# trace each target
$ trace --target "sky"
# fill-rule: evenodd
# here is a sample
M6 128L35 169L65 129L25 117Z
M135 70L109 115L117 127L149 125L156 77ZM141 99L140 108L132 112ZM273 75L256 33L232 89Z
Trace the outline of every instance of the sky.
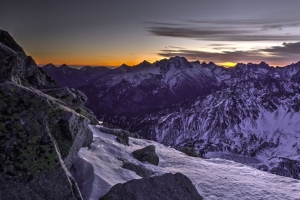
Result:
M0 29L8 31L23 48L28 55L32 56L39 65L50 63L57 65L65 64L75 66L89 65L94 66L119 66L124 63L131 66L146 60L152 63L158 60L175 56L183 56L192 61L196 60L207 62L211 61L222 66L232 66L236 63L258 63L262 61L274 66L283 66L300 61L300 16L299 12L300 0L254 0L250 1L242 0L153 0L149 1L135 0L76 0L68 1L54 0L50 1L32 0L0 0Z

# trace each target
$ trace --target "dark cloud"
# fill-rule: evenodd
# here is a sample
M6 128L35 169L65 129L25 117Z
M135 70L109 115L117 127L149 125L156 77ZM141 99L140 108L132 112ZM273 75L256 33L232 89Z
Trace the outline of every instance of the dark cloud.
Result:
M210 41L298 41L300 38L300 34L298 33L288 35L278 30L282 30L287 27L295 27L300 26L300 19L293 17L285 17L279 18L274 17L272 18L250 19L220 20L181 20L182 24L168 23L152 22L148 22L151 26L147 28L148 32L156 36L174 37L183 38L187 38ZM265 31L273 31L269 33Z
M298 18L290 17L292 18L275 18L269 19L265 18L251 19L245 19L225 20L183 20L184 22L200 24L206 24L225 25L223 24L237 26L243 25L252 26L270 25L275 24L280 24L284 26L293 25L298 24L300 21Z
M284 56L293 54L298 55L300 54L300 42L292 43L286 43L286 42L281 45L283 46L275 46L270 48L260 49L260 51L271 53L271 54L279 56Z
M276 46L269 48L259 49L247 51L230 51L214 52L210 52L190 50L162 50L157 54L164 57L184 56L189 59L194 60L201 60L217 62L219 63L224 62L246 62L244 61L251 62L259 62L263 61L273 63L283 63L295 61L299 60L300 48L300 41L295 43L285 43L281 46ZM269 55L264 54L269 52Z
M264 25L262 28L262 30L268 30L273 29L278 30L282 30L283 26L283 25L278 24L274 24L272 25Z
M229 46L231 44L209 44L208 46L216 47Z
M230 28L226 28L222 27L208 29L204 28L181 28L177 27L159 26L155 26L151 27L148 27L148 31L154 35L159 36L187 38L210 41L291 41L300 40L300 35L290 35L282 34L278 35L270 34L263 34L256 31L250 30L239 30Z
M186 49L186 48L174 46L167 46L169 47L164 47L168 49L168 48L173 49L179 49L183 50L181 49Z
M185 24L178 23L174 23L160 22L148 21L144 21L144 24L156 25L163 26L174 26L183 25Z

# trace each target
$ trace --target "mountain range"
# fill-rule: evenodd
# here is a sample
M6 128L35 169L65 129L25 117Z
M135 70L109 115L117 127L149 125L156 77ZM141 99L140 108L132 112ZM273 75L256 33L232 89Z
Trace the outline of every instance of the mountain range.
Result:
M202 158L223 158L243 163L256 168L276 174L300 179L300 95L300 62L283 67L272 67L263 62L256 64L251 63L245 64L240 63L230 69L211 63L190 62L182 56L158 61L152 64L146 61L132 67L124 64L118 68L113 69L102 67L85 67L78 69L68 67L64 65L59 67L49 64L42 68L62 86L72 87L80 90L88 96L86 107L90 108L99 119L127 130L138 133L144 137L176 148L193 147Z

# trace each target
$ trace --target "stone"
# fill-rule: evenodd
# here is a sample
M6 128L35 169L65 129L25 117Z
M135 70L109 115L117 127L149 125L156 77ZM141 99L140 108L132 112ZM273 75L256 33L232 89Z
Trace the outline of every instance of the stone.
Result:
M110 189L108 193L101 197L100 200L127 200L131 199L140 200L201 200L203 199L189 178L184 175L180 173L172 174L168 173L161 176L131 180L127 182L122 184L120 183L115 185Z
M129 138L127 134L122 134L121 136L121 134L117 136L116 140L120 143L124 145L129 146Z
M199 157L199 156L195 150L196 149L194 149L191 147L183 147L179 150L189 156L194 157Z
M153 175L155 173L150 170L149 170L143 166L142 165L138 165L128 162L124 162L122 168L127 169L133 171L138 175L144 178L147 177L149 177Z
M150 145L146 147L135 151L132 153L134 157L138 160L142 162L146 162L145 161L151 164L158 166L159 162L159 158L156 153L155 151L155 147L154 145Z

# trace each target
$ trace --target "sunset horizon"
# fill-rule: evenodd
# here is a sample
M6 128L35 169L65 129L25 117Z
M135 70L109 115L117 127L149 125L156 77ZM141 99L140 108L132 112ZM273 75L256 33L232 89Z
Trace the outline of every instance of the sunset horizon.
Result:
M208 1L204 0L195 2L169 1L160 2L156 1L147 2L133 1L129 2L109 1L90 2L74 1L71 5L67 2L40 2L34 0L29 8L26 2L18 2L18 7L14 6L17 1L6 1L0 8L0 19L1 29L6 30L20 43L29 56L34 57L38 65L44 65L48 63L59 65L64 63L75 66L102 66L117 67L124 63L130 66L136 65L145 59L151 63L159 60L176 56L186 57L190 61L196 60L215 63L227 67L231 67L238 63L259 63L263 61L272 66L285 66L299 61L300 45L300 22L297 9L300 5L298 0L286 2L269 0L248 2L234 1Z

